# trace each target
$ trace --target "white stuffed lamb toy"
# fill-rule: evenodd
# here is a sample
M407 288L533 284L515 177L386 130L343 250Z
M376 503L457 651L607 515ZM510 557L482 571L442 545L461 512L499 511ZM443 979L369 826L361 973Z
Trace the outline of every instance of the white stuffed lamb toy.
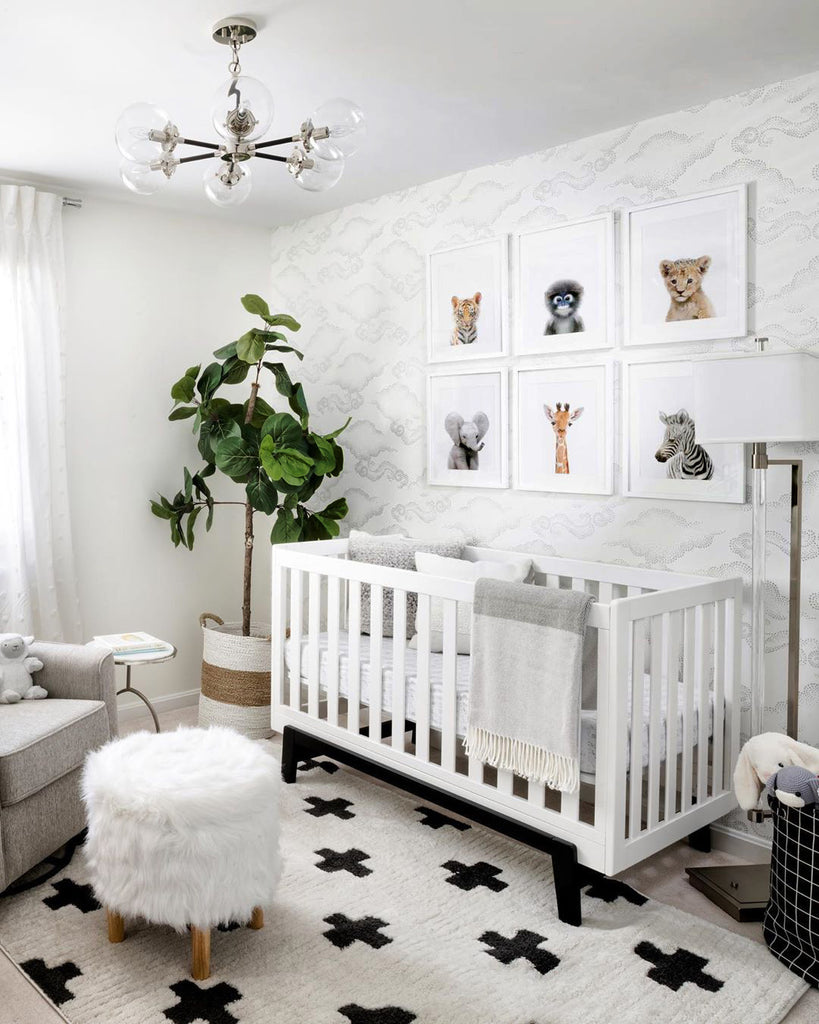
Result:
M42 699L48 696L47 691L42 687L33 683L31 674L42 669L44 664L37 658L27 654L34 637L24 637L18 634L0 634L0 704L13 704L23 700Z

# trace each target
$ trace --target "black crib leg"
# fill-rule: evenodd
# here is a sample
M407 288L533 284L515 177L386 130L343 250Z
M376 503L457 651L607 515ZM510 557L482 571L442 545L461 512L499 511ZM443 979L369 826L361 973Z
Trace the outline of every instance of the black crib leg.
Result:
M688 836L688 840L690 847L700 852L707 853L711 852L712 847L711 842L711 833L710 824L693 832Z
M298 759L298 753L296 741L296 734L294 729L291 725L286 725L283 731L281 769L282 778L285 783L290 784L295 783L296 779Z
M581 926L581 896L582 874L577 861L576 848L567 844L551 852L556 897L559 920L570 925Z

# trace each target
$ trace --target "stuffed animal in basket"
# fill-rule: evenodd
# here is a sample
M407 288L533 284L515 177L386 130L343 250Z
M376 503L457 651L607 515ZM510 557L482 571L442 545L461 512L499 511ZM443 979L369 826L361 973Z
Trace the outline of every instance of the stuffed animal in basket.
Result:
M757 806L764 787L771 776L776 774L781 768L795 765L807 769L815 775L819 775L819 749L778 733L769 732L757 735L746 742L739 755L734 774L734 788L740 807L745 810L751 810Z
M18 634L0 634L0 704L13 704L22 700L41 699L48 697L47 690L33 682L31 674L44 668L42 661L28 653L33 637L24 637Z
M813 804L819 803L819 777L808 769L800 766L790 765L782 767L776 772L770 776L766 784L766 791L768 795L774 797L787 806L800 809Z

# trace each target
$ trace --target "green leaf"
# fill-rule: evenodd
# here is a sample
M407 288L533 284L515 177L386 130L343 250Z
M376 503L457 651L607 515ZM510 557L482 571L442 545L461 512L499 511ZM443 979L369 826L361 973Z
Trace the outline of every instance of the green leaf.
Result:
M285 367L282 363L276 363L264 362L264 366L271 370L274 374L276 379L276 387L280 394L289 397L294 390L294 386Z
M275 410L268 404L264 398L257 394L253 414L251 421L252 425L258 429L260 429L268 418L275 414ZM246 414L248 403L243 406L243 419Z
M237 482L244 482L253 472L257 471L259 463L259 457L257 449L242 437L229 436L219 441L215 450L215 459L217 467Z
M222 383L227 384L235 384L242 383L247 376L250 370L250 365L242 360L241 361L235 354L226 360L223 365L223 370Z
M270 311L267 302L257 295L252 293L244 295L241 299L241 303L247 312L265 317L269 316Z
M197 496L198 497L210 497L210 490L204 481L201 474L194 474L192 480Z
M192 551L194 544L194 528L196 520L201 510L201 506L194 509L189 515L187 523L186 536L188 549Z
M328 475L332 477L338 477L342 472L344 464L344 450L334 442L334 449L336 460L335 467Z
M171 397L177 402L189 403L193 400L195 392L195 377L188 374L178 380L171 388Z
M211 528L213 523L214 505L214 501L210 496L207 500L207 504L208 512L206 522L206 531L209 532Z
M213 354L216 359L225 360L236 355L236 347L237 343L234 341L214 351Z
M346 517L348 513L348 505L346 499L342 497L330 502L319 514L325 519L340 520Z
M303 444L303 434L302 429L297 420L288 413L274 413L265 420L261 428L261 435L263 440L269 437L272 445L268 445L268 450L272 450L271 446L293 448Z
M265 345L266 351L276 351L293 353L301 360L303 360L304 356L302 352L292 346L286 345L268 344Z
M308 414L308 409L305 395L302 384L298 383L295 388L289 399L289 403L294 412L300 416L302 427L306 429Z
M315 464L314 471L320 475L325 475L330 473L334 470L336 462L335 446L333 442L328 440L321 436L314 434L309 438L318 451L318 456L315 460Z
M238 358L248 364L253 364L258 362L263 357L265 350L265 345L259 331L255 330L250 330L240 337L236 344L236 353Z
M190 501L192 494L192 476L189 470L185 467L183 468L184 486L184 495L186 500Z
M213 463L209 463L199 474L203 479L214 475L216 468Z
M338 522L319 513L317 513L312 516L312 521L320 523L325 532L330 538L339 536L340 528Z
M285 543L291 543L299 540L301 533L301 525L298 519L294 517L292 513L286 509L279 509L270 537L272 544Z
M197 388L204 400L208 400L222 381L222 368L219 363L213 362L206 367L198 381Z
M266 515L270 515L275 511L278 504L278 493L268 477L260 473L246 485L247 498L251 505Z
M170 413L168 417L170 421L182 420L194 416L197 412L198 407L194 406L179 406Z
M160 519L170 520L174 514L158 502L151 500L150 503L152 513Z
M269 325L274 327L278 326L282 326L291 331L295 332L300 330L301 324L295 320L292 316L285 314L269 315L269 311L265 314L261 314L265 322Z
M348 416L348 418L344 425L333 432L322 436L330 440L331 440L337 437L348 427L350 423L352 418Z

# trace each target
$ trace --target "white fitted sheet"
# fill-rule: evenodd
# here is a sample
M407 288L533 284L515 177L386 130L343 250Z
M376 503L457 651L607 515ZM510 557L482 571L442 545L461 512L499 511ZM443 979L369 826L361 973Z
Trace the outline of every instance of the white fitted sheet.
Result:
M470 682L470 655L456 655L456 729L458 737L465 737L468 719ZM580 771L588 775L594 774L597 742L597 711L583 709L581 716ZM440 730L442 719L443 654L431 653L429 659L430 691L430 724L433 729ZM405 654L405 718L416 721L417 651L407 647ZM382 641L382 709L392 713L393 652L393 638L385 637ZM360 697L362 706L369 706L370 658L370 635L360 635ZM348 697L349 679L349 639L346 631L339 631L339 692L341 697ZM650 705L650 678L647 674L644 678L642 757L643 768L647 766ZM320 666L319 683L321 692L326 694L328 674L328 634L322 631L319 635ZM667 697L664 687L661 711L662 724L660 742L661 758L665 759L666 745ZM302 636L300 674L303 682L307 683L309 667L308 639L306 635ZM682 751L683 727L683 704L680 686L678 695L676 748ZM296 641L291 637L285 644L285 660L291 679ZM696 745L698 733L698 699L695 693L692 727L692 745ZM709 738L713 728L713 699L709 696ZM631 734L629 729L627 758L630 757Z

